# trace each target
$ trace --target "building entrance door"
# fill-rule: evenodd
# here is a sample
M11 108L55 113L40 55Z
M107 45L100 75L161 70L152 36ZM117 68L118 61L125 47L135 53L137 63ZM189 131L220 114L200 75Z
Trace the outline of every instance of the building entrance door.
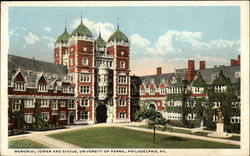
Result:
M69 124L74 124L75 114L71 113L70 115L69 113Z
M96 122L99 123L106 123L107 117L107 109L105 105L99 105L96 109Z

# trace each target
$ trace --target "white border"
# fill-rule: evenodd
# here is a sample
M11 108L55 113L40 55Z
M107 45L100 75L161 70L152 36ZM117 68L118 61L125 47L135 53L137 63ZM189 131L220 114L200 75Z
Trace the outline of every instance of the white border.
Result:
M249 2L247 1L194 1L190 2L186 1L171 2L163 1L154 2L150 1L142 2L123 1L117 2L99 2L95 1L79 2L57 2L2 2L1 9L1 76L1 121L0 125L1 131L1 155L17 155L12 150L8 150L8 139L7 135L8 133L7 128L8 122L7 109L8 111L7 80L7 58L9 42L8 39L8 7L15 6L52 6L56 7L67 6L110 6L173 6L240 6L241 8L241 75L241 99L242 103L241 116L242 116L241 133L243 137L241 137L241 149L166 149L167 153L164 153L164 155L184 155L188 156L199 155L221 155L219 156L249 155ZM112 154L119 155L127 155L120 153L109 153L107 154L103 153L99 153L99 155L108 155ZM159 153L156 154L152 153L140 153L135 155L159 155ZM23 154L17 154L20 155L35 155L32 153L25 153ZM58 153L49 153L49 155L58 155ZM76 154L70 153L68 155L74 155ZM43 155L48 155L48 153L44 153ZM60 155L66 155L68 154L64 154L60 153ZM94 154L88 153L89 156Z

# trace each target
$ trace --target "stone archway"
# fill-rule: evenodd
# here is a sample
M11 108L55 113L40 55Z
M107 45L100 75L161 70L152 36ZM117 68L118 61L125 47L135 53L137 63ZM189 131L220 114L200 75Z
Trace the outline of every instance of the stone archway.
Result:
M104 105L98 105L96 109L96 123L106 123L107 119L107 107Z

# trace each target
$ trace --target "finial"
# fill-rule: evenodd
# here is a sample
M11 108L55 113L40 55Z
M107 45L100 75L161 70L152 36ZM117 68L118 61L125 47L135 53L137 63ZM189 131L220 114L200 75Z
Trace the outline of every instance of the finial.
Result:
M119 29L119 17L117 17L117 29Z
M82 8L81 10L81 25L82 23Z
M101 37L100 25L99 28L99 37Z
M65 32L67 32L67 28L66 27L67 23L67 19L65 19Z

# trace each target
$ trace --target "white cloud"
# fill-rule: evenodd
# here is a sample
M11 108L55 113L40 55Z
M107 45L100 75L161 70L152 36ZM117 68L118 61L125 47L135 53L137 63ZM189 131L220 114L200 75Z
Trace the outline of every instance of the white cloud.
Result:
M130 36L130 40L131 44L132 44L136 46L143 47L141 48L149 46L150 44L149 40L138 34L134 34Z
M24 38L26 42L26 43L30 44L34 44L38 41L40 41L39 37L35 35L30 32L28 33L30 34L25 35Z
M51 28L49 27L44 27L43 29L48 32L52 31L51 30Z
M102 23L100 22L96 23L93 21L89 20L85 18L83 18L83 24L92 31L92 34L94 30L97 33L95 34L99 34L99 29L101 32L102 37L106 42L110 36L111 36L114 31L114 25L111 23L107 23L109 22ZM73 24L71 24L71 27L74 29L80 25L80 23L81 19L77 19L73 21Z
M23 27L21 28L23 31L27 31L27 29Z
M45 39L51 41L49 42L54 42L56 40L54 38L46 36L43 36L40 38Z

